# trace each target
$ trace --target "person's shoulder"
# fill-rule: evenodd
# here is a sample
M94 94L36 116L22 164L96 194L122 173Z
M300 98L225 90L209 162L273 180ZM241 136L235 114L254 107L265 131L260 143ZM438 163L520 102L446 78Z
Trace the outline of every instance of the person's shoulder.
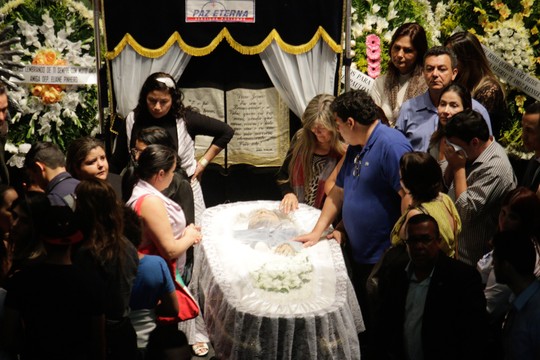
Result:
M410 109L415 109L419 107L424 105L426 101L426 98L429 99L429 96L428 91L425 92L417 96L411 98L405 101L402 105L402 110L403 108Z
M476 281L481 283L481 279L479 274L475 267L471 266L453 258L449 257L441 252L437 266L440 271L439 273L443 274L449 278L459 282L466 281L464 282Z
M397 129L388 126L381 123L378 127L378 131L380 138L384 139L383 143L391 148L400 146L410 150L407 151L412 151L409 140L405 136L402 132Z

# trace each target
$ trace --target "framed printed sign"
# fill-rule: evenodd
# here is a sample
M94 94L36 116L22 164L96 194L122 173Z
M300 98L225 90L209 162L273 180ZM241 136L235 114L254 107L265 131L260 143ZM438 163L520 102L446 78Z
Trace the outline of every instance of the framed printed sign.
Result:
M230 22L255 23L255 0L186 0L185 7L186 23L195 22Z

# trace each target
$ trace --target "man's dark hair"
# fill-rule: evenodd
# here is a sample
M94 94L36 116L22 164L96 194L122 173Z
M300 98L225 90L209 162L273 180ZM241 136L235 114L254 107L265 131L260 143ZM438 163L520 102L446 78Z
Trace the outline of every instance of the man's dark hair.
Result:
M516 272L523 276L529 277L534 276L534 272L536 263L536 252L533 242L535 238L523 232L513 231L501 231L503 232L496 233L493 238L493 257L500 261L505 261L512 265Z
M57 145L51 142L38 142L33 144L31 148L25 157L25 168L30 169L34 167L36 162L41 162L47 167L51 169L55 169L59 167L65 167L65 157L63 153Z
M471 109L467 109L451 117L445 128L445 136L448 138L455 137L469 144L473 138L477 138L485 142L489 140L489 129L486 122L481 114Z
M368 93L362 90L352 90L338 96L331 104L331 111L337 114L337 115L342 121L346 121L350 117L360 124L365 125L369 125L378 119L378 108Z
M450 48L449 48L442 46L434 46L427 50L427 51L424 56L424 66L426 58L434 56L439 56L446 55L450 57L452 69L457 69L458 65L458 60L456 55L454 51Z
M438 224L435 218L428 214L422 213L412 216L407 222L407 228L411 225L415 225L420 224L426 222L430 222L434 224L435 232L435 239L439 239L440 235L439 228ZM407 231L407 236L408 234L408 229Z

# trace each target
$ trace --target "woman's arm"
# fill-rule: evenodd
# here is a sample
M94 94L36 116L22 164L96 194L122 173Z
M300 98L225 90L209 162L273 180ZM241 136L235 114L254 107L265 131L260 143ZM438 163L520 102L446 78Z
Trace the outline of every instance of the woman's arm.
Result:
M195 136L202 135L213 137L212 143L198 162L194 175L195 178L199 178L208 163L212 162L215 157L223 150L233 137L234 133L234 129L230 126L222 121L209 117L193 111L186 111L186 127L192 139L195 139Z
M173 230L168 218L167 212L162 200L155 196L147 196L141 204L140 215L144 222L145 230L152 234L152 239L159 252L164 259L169 260L177 258L183 254L190 246L201 241L201 235L199 229L193 224L187 226L182 235L178 238L174 238Z

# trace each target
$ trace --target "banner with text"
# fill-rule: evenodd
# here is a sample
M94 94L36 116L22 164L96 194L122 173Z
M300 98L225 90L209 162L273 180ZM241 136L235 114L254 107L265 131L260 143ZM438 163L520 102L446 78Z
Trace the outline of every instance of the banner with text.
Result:
M507 62L484 45L482 45L485 53L490 63L491 68L494 73L510 85L519 89L535 99L540 101L540 80L534 77L529 75L521 70L516 68Z
M14 82L21 83L67 85L92 85L97 84L97 80L96 69L92 67L68 66L35 65L34 65L27 65L19 72L24 76L24 80L20 80L16 78L10 78Z
M232 22L255 23L255 0L224 0L220 1L212 0L186 0L185 5L186 23L197 22Z
M356 90L360 89L370 93L372 87L375 80L369 76L360 71L356 69L350 68L350 88ZM341 83L345 83L345 71L342 71Z

